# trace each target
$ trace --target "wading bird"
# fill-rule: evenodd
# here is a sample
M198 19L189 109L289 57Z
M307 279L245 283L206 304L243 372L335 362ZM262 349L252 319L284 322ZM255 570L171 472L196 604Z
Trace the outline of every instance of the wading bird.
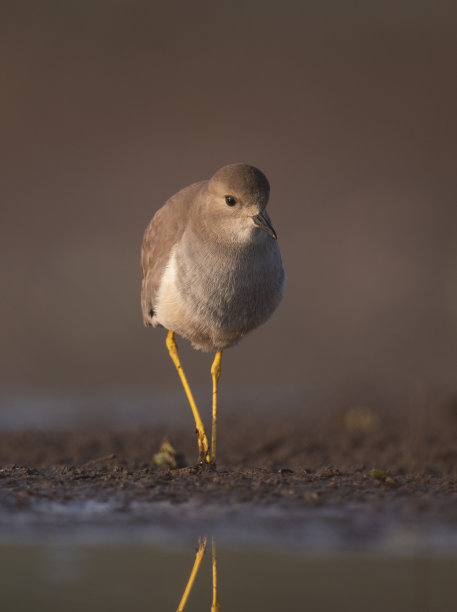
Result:
M270 189L269 182L263 173L255 167L244 164L231 164L220 169L209 179L186 187L170 198L156 213L145 231L141 255L143 277L141 299L144 325L154 327L159 325L169 330L166 342L168 350L180 377L195 419L201 463L216 464L217 387L221 369L222 351L238 342L243 336L263 323L272 315L282 298L285 276L276 234L266 210ZM211 369L213 385L212 416L212 444L210 449L204 426L178 356L175 333L190 341L195 349L216 353Z

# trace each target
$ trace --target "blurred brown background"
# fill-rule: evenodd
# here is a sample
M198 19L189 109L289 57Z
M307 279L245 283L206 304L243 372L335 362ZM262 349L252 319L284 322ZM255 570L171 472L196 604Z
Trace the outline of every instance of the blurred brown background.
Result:
M1 285L0 388L6 394L91 391L181 390L166 352L163 332L141 327L139 252L143 231L156 209L179 188L210 176L221 165L242 160L260 167L270 179L272 190L269 210L278 233L288 277L285 300L271 321L225 354L222 385L228 411L246 391L247 405L271 396L282 407L333 398L341 404L406 402L418 384L430 397L449 398L457 391L455 378L457 359L457 178L457 5L446 1L321 2L207 1L156 3L136 0L2 2L0 10L1 118L1 216L0 259ZM209 356L196 353L182 343L184 362L197 391L210 394Z

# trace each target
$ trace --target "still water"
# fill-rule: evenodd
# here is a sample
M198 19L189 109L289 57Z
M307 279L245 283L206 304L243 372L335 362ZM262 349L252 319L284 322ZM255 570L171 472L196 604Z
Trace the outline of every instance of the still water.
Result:
M32 544L10 542L0 546L0 598L2 610L92 611L119 610L172 612L177 610L194 611L252 612L303 611L401 611L422 612L455 610L457 603L455 581L457 574L457 558L453 556L435 556L431 554L398 555L357 553L308 554L306 550L280 550L267 546L245 547L202 537L192 543L184 541L182 546L157 544L97 543L58 540ZM193 569L195 579L186 602L182 600Z

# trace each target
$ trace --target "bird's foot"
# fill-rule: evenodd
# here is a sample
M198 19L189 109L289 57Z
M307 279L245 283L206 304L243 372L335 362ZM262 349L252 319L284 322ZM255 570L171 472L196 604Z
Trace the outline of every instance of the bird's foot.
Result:
M215 472L216 470L216 466L215 464L208 461L204 462L200 459L199 463L195 466L195 473L206 473Z
M174 468L170 469L170 473L176 475L183 475L192 474L194 475L206 473L212 473L216 471L215 465L209 463L205 463L200 460L194 465L186 467L180 468Z
M208 441L206 434L204 430L196 430L199 450L200 460L201 463L211 464L211 460Z
M215 468L216 463L212 460L208 451L204 452L200 452L200 456L199 460L198 465L205 468Z

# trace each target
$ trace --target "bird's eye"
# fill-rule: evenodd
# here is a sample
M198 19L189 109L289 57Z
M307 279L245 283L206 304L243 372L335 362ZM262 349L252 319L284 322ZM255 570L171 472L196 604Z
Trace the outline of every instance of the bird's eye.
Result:
M225 200L228 206L234 206L236 203L236 199L232 196L231 195L227 195L226 197L225 195Z

